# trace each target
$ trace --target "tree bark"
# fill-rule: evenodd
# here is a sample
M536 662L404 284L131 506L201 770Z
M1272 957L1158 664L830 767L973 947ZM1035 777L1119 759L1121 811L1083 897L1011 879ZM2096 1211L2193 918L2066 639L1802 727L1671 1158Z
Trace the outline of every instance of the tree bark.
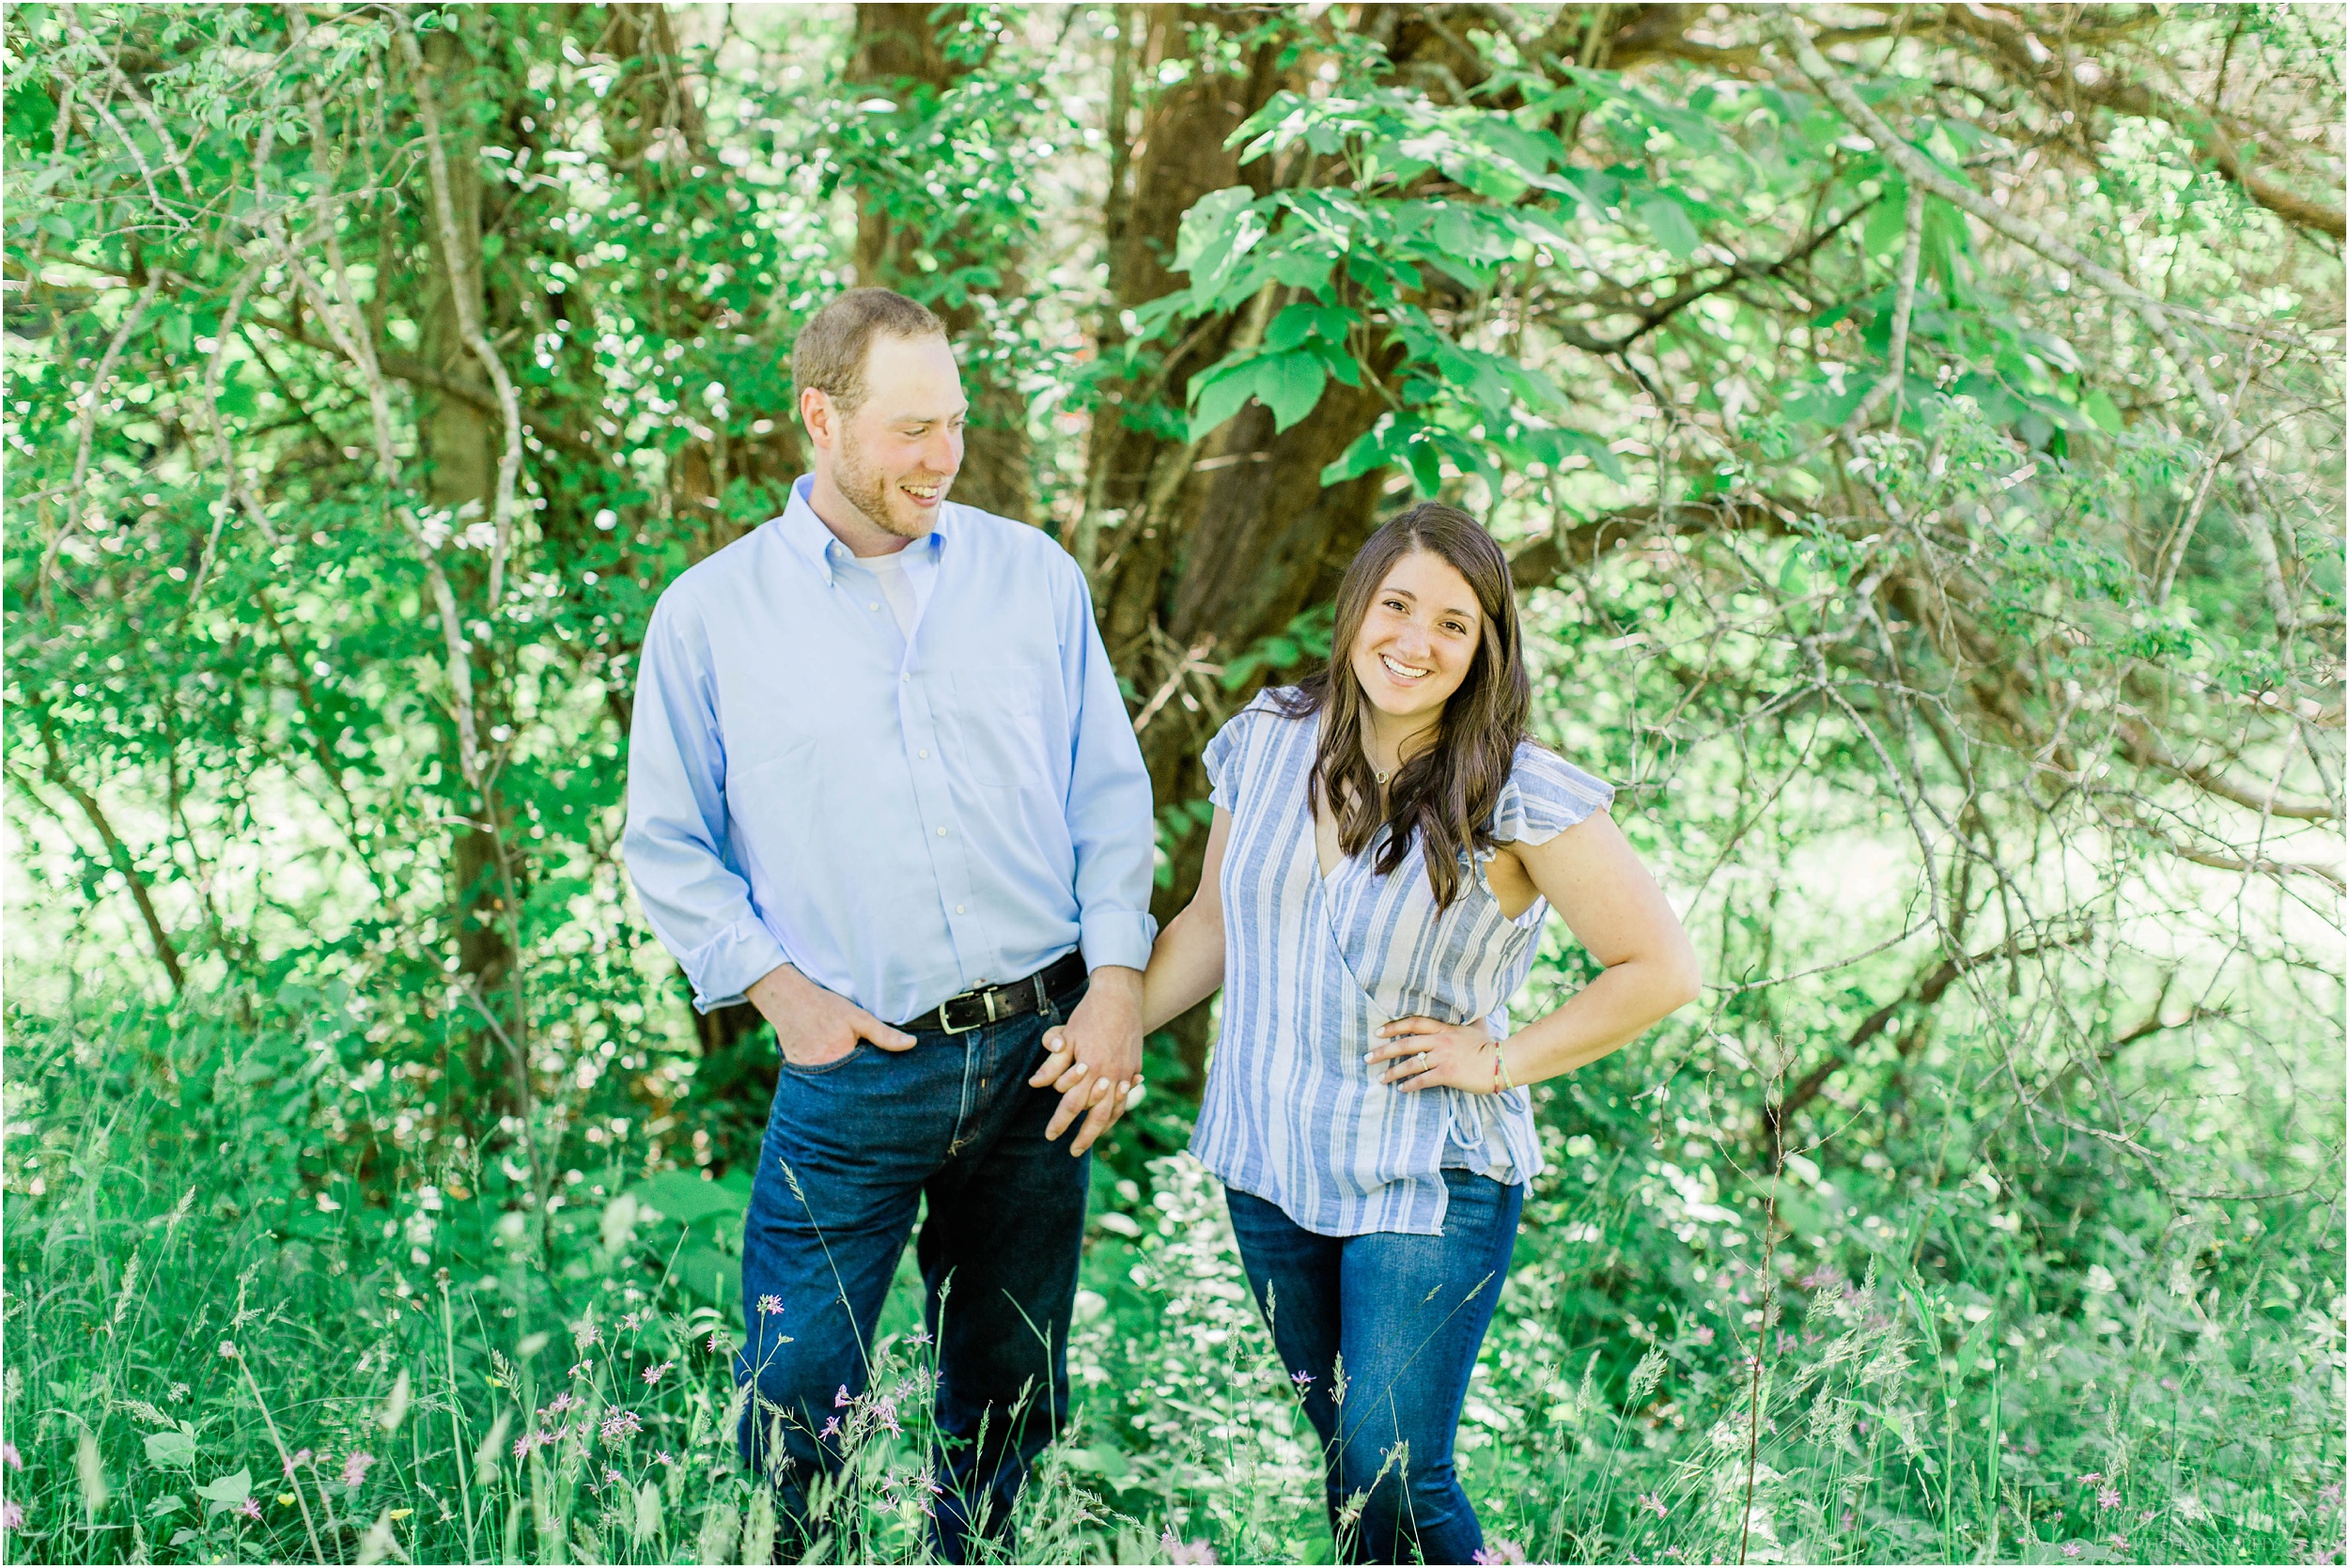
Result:
M958 348L971 408L964 463L953 485L953 499L1013 520L1034 522L1027 399L1018 386L1014 369L988 337L997 323L977 298L957 303L942 298L929 301ZM949 94L969 69L948 58L944 43L967 14L966 7L866 3L857 5L848 80L904 108ZM920 298L928 271L915 260L925 237L896 222L871 190L860 190L855 276L860 285L887 286ZM941 272L973 265L989 265L1003 280L990 293L1000 311L1024 308L1023 250L1016 237L971 235L938 243L931 256Z
M460 532L490 514L503 440L494 396L462 331L457 289L474 289L474 309L491 320L481 265L482 188L466 104L474 87L472 59L454 34L438 30L422 41L450 146L446 164L461 254L453 254L435 222L422 223L428 259L419 355L440 384L419 388L419 434L427 499L430 506L458 514L452 527ZM457 828L449 854L447 884L459 979L493 1015L505 1005L515 975L506 872L497 826L502 817L493 784L474 800L461 781L454 788L468 825ZM510 1113L521 1101L506 1066L506 1048L476 1015L466 1012L466 1067L474 1084L488 1089L494 1110ZM473 687L483 698L482 721L494 724L500 707L494 650L489 638L472 638ZM480 605L488 589L481 551L455 551L450 573L461 605ZM502 1021L517 1039L525 1020L508 1017Z

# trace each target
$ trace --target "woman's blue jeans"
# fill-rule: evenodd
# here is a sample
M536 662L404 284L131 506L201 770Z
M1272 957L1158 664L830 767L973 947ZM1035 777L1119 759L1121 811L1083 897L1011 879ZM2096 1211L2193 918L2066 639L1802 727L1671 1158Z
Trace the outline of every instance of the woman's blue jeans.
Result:
M1524 1189L1463 1171L1445 1170L1450 1203L1441 1235L1376 1233L1336 1238L1298 1227L1277 1205L1234 1188L1226 1196L1242 1262L1283 1362L1294 1379L1306 1379L1301 1401L1325 1450L1328 1509L1341 1561L1467 1563L1483 1545L1482 1529L1455 1472L1454 1444L1470 1378L1501 1289L1516 1235ZM1360 1518L1342 1529L1342 1511L1360 1494Z

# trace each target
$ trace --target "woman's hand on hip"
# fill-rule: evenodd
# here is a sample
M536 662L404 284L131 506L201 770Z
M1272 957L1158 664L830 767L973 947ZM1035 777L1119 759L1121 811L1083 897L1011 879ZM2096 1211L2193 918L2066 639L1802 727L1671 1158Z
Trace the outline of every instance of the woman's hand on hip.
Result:
M1443 1086L1473 1093L1490 1093L1496 1086L1491 1064L1496 1044L1481 1023L1452 1025L1421 1016L1392 1020L1377 1032L1381 1041L1366 1057L1367 1063L1380 1072L1379 1080L1405 1092Z

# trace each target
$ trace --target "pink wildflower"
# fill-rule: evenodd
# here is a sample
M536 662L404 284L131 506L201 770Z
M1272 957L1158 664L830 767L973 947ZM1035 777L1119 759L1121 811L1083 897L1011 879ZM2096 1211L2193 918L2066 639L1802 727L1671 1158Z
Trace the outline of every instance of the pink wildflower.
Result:
M292 1479L297 1467L311 1464L316 1456L311 1449L304 1448L298 1451L283 1461L284 1477L288 1480Z
M785 1310L778 1295L765 1294L759 1296L757 1303L757 1312L763 1316L781 1315Z
M926 1327L915 1330L909 1340L910 1344L916 1347L924 1347L931 1343L931 1336Z
M572 1334L577 1348L583 1351L587 1346L599 1343L600 1333L599 1328L591 1323L583 1323L574 1327Z
M2066 1542L2061 1548L2064 1557L2076 1559L2083 1555L2083 1548L2078 1542Z
M1640 1494L1635 1506L1651 1511L1659 1519L1666 1517L1668 1513L1667 1507L1657 1494Z
M1291 1380L1300 1395L1308 1390L1315 1380L1314 1374L1302 1371L1291 1374Z
M2124 1535L2116 1533L2108 1538L2111 1545L2116 1550L2127 1550L2128 1543Z
M2099 1489L2096 1495L2096 1502L2100 1508L2113 1508L2121 1502L2121 1496L2118 1490L2110 1486L2106 1486Z
M262 1512L257 1499L248 1496L236 1512L244 1518L258 1522L262 1517Z
M23 1514L20 1505L12 1501L0 1501L0 1529L12 1531L21 1529L23 1523Z
M658 1383L662 1376L674 1367L674 1361L664 1361L654 1366L646 1369L643 1374L643 1381L648 1386Z
M514 1441L512 1451L513 1458L518 1463L523 1460L537 1445L538 1433L527 1432Z
M1480 1564L1522 1564L1528 1561L1522 1547L1508 1538L1496 1536L1488 1538L1486 1545L1471 1554L1471 1561Z
M1693 1336L1695 1343L1701 1345L1709 1345L1715 1339L1715 1330L1708 1326L1697 1328Z
M654 1457L656 1463L664 1467L673 1467L676 1461L667 1451L658 1451Z
M1217 1564L1220 1560L1211 1543L1204 1540L1186 1542L1177 1537L1171 1527L1162 1531L1160 1545L1172 1564Z
M5 1463L8 1469L22 1470L22 1460L19 1451L12 1442L0 1442L0 1463Z
M709 1336L706 1348L708 1353L714 1354L719 1350L721 1340L721 1334L713 1331Z
M828 1420L825 1425L817 1435L819 1440L830 1439L839 1435L841 1429L840 1419L835 1415Z
M2320 1489L2318 1496L2321 1506L2327 1511L2338 1510L2343 1501L2343 1483L2336 1482L2327 1484ZM8 1452L13 1461L13 1449Z
M604 1480L607 1484L623 1483L625 1479L616 1468L607 1467L604 1476Z
M342 1483L348 1488L354 1488L363 1483L369 1468L377 1462L372 1454L363 1451L357 1451L348 1456L343 1467Z
M225 1358L235 1359L238 1356L238 1350L233 1342L222 1341L219 1346L219 1354Z
M633 1331L641 1327L641 1313L631 1312L624 1315L620 1321L622 1327Z
M2090 1471L2079 1476L2078 1481L2080 1484L2086 1485L2098 1483L2106 1479L2102 1471Z
M574 1393L567 1389L553 1399L541 1414L548 1415L559 1415L577 1406L582 1403Z
M607 1442L638 1433L642 1430L640 1420L633 1411L620 1410L606 1416L601 1424L601 1436Z
M846 1407L851 1403L850 1398L845 1385L841 1385L837 1389L834 1402L834 1408Z

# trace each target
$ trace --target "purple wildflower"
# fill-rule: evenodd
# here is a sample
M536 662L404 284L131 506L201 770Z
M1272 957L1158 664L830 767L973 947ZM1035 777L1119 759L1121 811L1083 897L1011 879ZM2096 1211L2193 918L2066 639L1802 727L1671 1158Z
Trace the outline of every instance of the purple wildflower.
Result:
M1471 1555L1471 1562L1487 1565L1503 1564L1523 1564L1528 1560L1521 1546L1508 1538L1496 1536L1488 1538L1486 1545Z
M512 1451L514 1460L519 1463L527 1457L530 1452L537 1446L538 1434L535 1432L526 1432L515 1440Z
M601 1436L607 1442L636 1434L642 1430L641 1421L636 1414L630 1410L617 1410L606 1416L600 1425Z
M283 1460L284 1477L288 1480L292 1479L297 1467L311 1464L315 1457L312 1450L304 1448L296 1452L289 1457Z
M604 1476L604 1480L607 1484L614 1484L624 1483L624 1478L616 1468L607 1467Z
M2117 1506L2121 1500L2121 1495L2117 1489L2108 1485L2100 1488L2096 1494L2096 1501L2099 1507L2108 1509Z
M785 1310L778 1295L767 1294L759 1296L755 1307L761 1316L780 1315Z
M0 1463L5 1463L8 1469L22 1470L22 1460L19 1451L12 1442L0 1442Z
M12 1501L0 1501L0 1529L12 1531L21 1529L23 1523L23 1514L20 1505Z
M241 1516L250 1520L258 1521L262 1518L262 1511L257 1499L248 1496L236 1512Z
M885 1400L879 1406L877 1417L879 1423L884 1427L894 1436L901 1435L897 1415L895 1400Z
M1183 1542L1170 1527L1162 1532L1160 1544L1172 1564L1218 1564L1220 1560L1211 1543L1205 1540Z
M2091 1471L2082 1474L2078 1478L2079 1483L2085 1485L2094 1484L2102 1482L2106 1479L2102 1471Z
M363 1483L369 1468L377 1462L372 1454L363 1451L355 1451L347 1457L342 1471L342 1483L348 1488L354 1488Z
M1652 1493L1640 1495L1634 1507L1648 1509L1659 1519L1667 1517L1668 1508L1657 1495Z
M1291 1374L1291 1379L1299 1394L1303 1393L1316 1381L1313 1374L1302 1372L1298 1372Z
M600 1329L592 1323L583 1323L574 1327L572 1334L576 1347L583 1351L591 1345L600 1342Z
M583 1402L573 1393L568 1389L555 1397L541 1413L549 1416L559 1415L579 1405Z
M643 1381L648 1386L658 1383L662 1376L674 1367L674 1361L664 1361L643 1371Z
M657 1452L654 1457L655 1463L664 1467L672 1467L676 1463L673 1457L666 1450Z
M839 1435L841 1428L839 1418L835 1415L828 1420L825 1425L817 1435L819 1440L830 1439Z
M2320 1489L2318 1496L2321 1507L2327 1511L2338 1510L2343 1501L2343 1483L2336 1482L2327 1484ZM13 1449L9 1454L13 1460Z
M717 1332L713 1331L709 1336L706 1348L708 1353L715 1354L720 1348L721 1335Z
M834 1401L834 1408L846 1407L852 1402L845 1385L840 1385L837 1390Z
M2067 1558L2076 1559L2083 1555L2083 1548L2078 1542L2066 1542L2062 1547L2062 1554Z
M909 1343L915 1347L924 1347L931 1344L931 1336L926 1327L916 1329L909 1340Z

